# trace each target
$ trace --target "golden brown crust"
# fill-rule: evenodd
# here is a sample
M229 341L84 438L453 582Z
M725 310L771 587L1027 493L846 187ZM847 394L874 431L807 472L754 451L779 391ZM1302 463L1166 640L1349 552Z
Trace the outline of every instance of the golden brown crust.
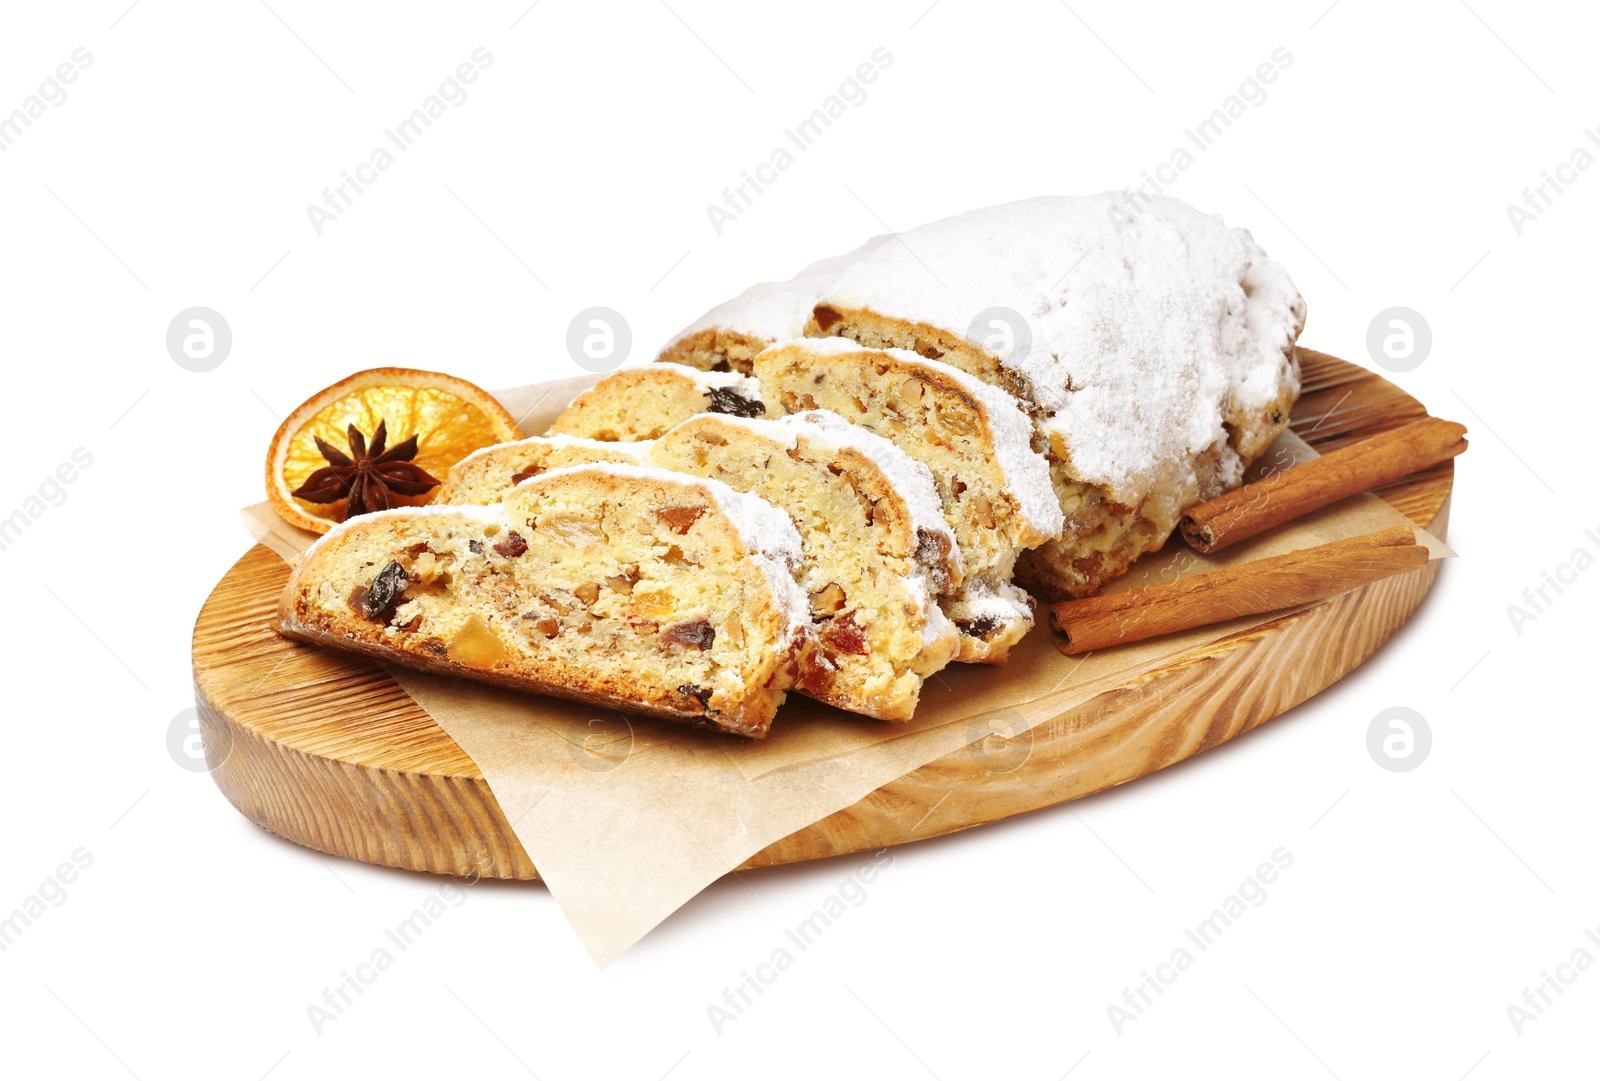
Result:
M692 724L753 738L763 738L784 695L769 688L756 689L740 713L723 713L716 722L708 720L700 700L688 695L643 696L633 680L589 679L594 689L586 691L573 686L573 671L558 669L547 677L490 670L465 665L433 652L382 643L315 626L301 612L286 613L281 601L278 631L286 637L312 645L332 647L368 656L381 662L399 664L422 671L483 682L513 690L529 692Z

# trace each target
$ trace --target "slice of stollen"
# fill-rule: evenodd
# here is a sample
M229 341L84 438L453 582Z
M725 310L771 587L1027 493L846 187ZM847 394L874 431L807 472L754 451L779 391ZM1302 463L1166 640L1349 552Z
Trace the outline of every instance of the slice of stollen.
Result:
M1033 600L1010 583L1017 554L1057 536L1063 523L1044 457L1031 449L1032 425L1013 398L963 372L902 350L872 350L842 339L798 339L769 347L753 359L753 368L764 389L770 411L787 413L826 408L886 439L929 468L939 493L944 515L956 537L967 572L962 587L945 598L944 609L962 631L960 660L1001 663L1033 623Z
M809 604L791 575L800 560L800 542L787 516L765 502L715 481L621 464L579 466L543 474L517 485L500 504L436 505L368 514L339 525L309 549L294 570L280 602L280 629L289 637L366 654L385 661L697 724L749 737L763 737L794 678L809 631Z

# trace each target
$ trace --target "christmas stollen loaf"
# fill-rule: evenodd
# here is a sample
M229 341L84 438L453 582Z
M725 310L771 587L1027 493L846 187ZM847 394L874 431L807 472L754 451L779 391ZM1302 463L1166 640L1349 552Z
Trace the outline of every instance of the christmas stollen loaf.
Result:
M1050 599L1089 594L1167 538L1184 509L1238 485L1246 469L1286 427L1300 387L1294 344L1305 321L1305 304L1285 271L1248 234L1171 197L1105 193L1088 197L1049 196L977 210L894 235L875 237L854 252L819 262L787 282L759 284L690 325L662 350L660 360L711 370L749 371L764 347L796 336L843 337L874 348L902 348L951 365L1016 396L1032 415L1066 522L1062 535L1021 557L1017 579Z
M688 722L750 737L762 737L796 677L810 622L808 601L791 576L800 559L800 541L787 516L760 499L714 481L622 463L558 469L526 480L492 505L430 505L372 513L341 523L308 549L295 568L280 601L280 629L288 636L418 668Z

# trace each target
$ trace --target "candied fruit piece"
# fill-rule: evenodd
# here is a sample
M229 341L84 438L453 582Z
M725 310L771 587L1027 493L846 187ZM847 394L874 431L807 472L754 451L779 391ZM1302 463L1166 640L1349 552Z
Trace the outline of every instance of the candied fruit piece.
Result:
M507 656L508 652L504 644L495 632L476 615L470 615L449 643L448 652L450 659L462 664L475 667L488 667Z

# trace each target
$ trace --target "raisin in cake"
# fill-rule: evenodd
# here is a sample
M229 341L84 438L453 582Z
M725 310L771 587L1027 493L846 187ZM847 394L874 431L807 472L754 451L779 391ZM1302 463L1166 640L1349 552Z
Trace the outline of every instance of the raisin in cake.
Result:
M580 462L631 460L716 480L762 497L787 513L801 536L802 554L797 576L810 601L813 635L802 657L797 690L835 706L887 720L910 720L924 679L954 658L959 648L959 634L936 600L960 584L964 573L959 550L943 514L931 473L888 441L820 410L770 422L706 413L683 422L657 440L607 443L561 436L535 438L482 449L452 469L438 501L479 504L498 502L520 479Z
M704 725L746 736L763 736L794 678L809 629L809 604L791 575L800 558L800 542L787 516L762 500L713 481L629 465L591 465L551 471L516 486L502 503L480 506L436 505L367 514L338 526L313 545L297 564L280 602L280 628L291 637L359 652L392 662Z
M1173 198L1106 193L1089 197L1044 197L973 211L898 234L876 237L854 252L817 263L787 282L758 285L699 319L663 350L660 359L711 369L748 370L762 346L800 335L846 337L868 346L905 348L952 365L1019 397L1035 419L1067 526L1060 537L1021 558L1018 578L1050 598L1086 595L1164 542L1185 508L1239 484L1246 469L1285 428L1300 385L1295 346L1306 308L1287 273L1245 232Z
M1018 553L1053 539L1063 526L1044 457L1031 449L1032 425L1014 399L966 373L906 351L867 349L841 338L800 339L770 347L755 357L753 367L767 397L769 410L785 413L824 408L887 439L929 468L965 562L966 576L961 588L946 597L943 608L962 631L960 660L1000 663L1033 624L1032 599L1010 583Z
M613 372L574 400L552 424L548 434L582 437L602 441L616 441L654 438L689 416L707 412L757 418L765 415L759 386L755 380L737 373L710 372L683 365L653 365Z

